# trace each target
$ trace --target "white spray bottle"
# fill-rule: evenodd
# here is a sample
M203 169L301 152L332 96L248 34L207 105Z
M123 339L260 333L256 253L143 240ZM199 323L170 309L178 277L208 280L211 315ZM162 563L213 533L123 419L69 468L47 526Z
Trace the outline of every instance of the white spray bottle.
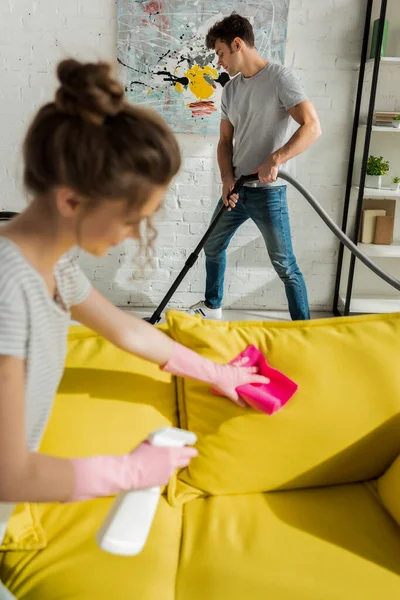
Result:
M139 490L119 493L112 506L96 537L97 544L104 550L111 553L126 556L139 554L146 543L157 507L161 491L158 486L144 490ZM171 427L166 427L149 434L148 441L152 444L159 447L181 447L196 444L197 436L191 432Z

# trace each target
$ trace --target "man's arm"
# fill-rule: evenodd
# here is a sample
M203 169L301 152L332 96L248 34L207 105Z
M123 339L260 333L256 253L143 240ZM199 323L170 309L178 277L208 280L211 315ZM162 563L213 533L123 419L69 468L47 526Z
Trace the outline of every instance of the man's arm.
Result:
M307 149L319 138L322 133L319 119L314 106L310 100L306 100L288 111L291 116L300 126L288 142L280 149L273 153L272 157L279 165L284 163L303 152Z
M222 119L220 125L220 137L217 149L217 156L223 187L222 194L222 198L225 204L234 207L238 199L238 195L231 196L228 202L227 196L232 189L235 183L234 177L232 160L233 156L233 140L234 128L230 121L226 119Z
M320 136L322 132L318 116L314 106L311 101L305 100L288 111L292 117L300 126L287 143L268 157L266 161L256 170L262 183L271 183L276 181L280 165L300 154L310 147Z
M233 138L234 128L229 120L223 119L220 123L220 136L217 151L218 164L219 166L222 182L226 179L234 180L232 160L233 154Z

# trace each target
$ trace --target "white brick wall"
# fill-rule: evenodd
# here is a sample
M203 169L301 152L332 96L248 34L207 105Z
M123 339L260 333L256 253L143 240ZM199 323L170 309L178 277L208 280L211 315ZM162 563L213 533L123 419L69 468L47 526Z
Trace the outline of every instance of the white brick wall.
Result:
M3 0L0 4L0 64L1 74L0 97L0 181L1 189L0 210L20 209L25 205L20 184L20 147L24 130L37 107L54 93L54 66L61 58L70 55L86 59L115 59L116 33L116 2L107 0ZM286 63L295 66L319 112L324 135L317 144L299 159L297 169L299 179L314 192L331 215L339 222L341 217L352 116L357 76L357 63L360 51L365 5L364 0L291 0ZM146 269L143 278L138 272L135 261L136 244L111 252L103 261L85 256L82 266L98 288L119 305L151 306L159 302L206 228L211 212L220 192L220 181L216 161L216 137L180 135L179 139L184 159L183 168L168 192L163 212L157 218L159 234L155 254L156 270ZM237 308L285 309L286 303L283 287L271 267L257 229L251 223L243 226L234 238L228 252L225 305ZM336 260L337 243L303 198L290 189L289 197L295 251L307 282L312 308L330 309ZM176 306L190 304L202 297L205 275L202 256L189 274L171 303Z

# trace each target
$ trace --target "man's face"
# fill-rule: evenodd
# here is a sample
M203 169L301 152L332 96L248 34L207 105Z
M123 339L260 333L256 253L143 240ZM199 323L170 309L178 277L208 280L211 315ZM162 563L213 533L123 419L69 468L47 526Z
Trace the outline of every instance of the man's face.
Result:
M234 77L240 70L239 50L235 50L235 40L232 42L231 47L224 42L217 40L215 46L215 51L218 58L218 66L222 66L228 73L230 77Z

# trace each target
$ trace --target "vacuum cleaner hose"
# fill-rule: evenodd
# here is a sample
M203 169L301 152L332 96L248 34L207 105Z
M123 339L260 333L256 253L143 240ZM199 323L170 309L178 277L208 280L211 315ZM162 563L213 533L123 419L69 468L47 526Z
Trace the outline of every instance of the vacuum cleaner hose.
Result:
M362 252L342 231L325 211L311 193L299 182L286 172L282 170L278 172L278 177L283 180L291 184L309 203L337 238L342 242L345 247L373 272L379 277L400 292L400 281L382 269ZM227 206L223 205L193 252L188 258L183 268L151 317L144 320L154 324L160 321L162 312L186 275L198 258L200 252L220 220L228 208ZM258 174L242 175L236 182L232 190L231 194L239 193L240 189L247 183L258 181Z
M362 262L379 277L396 289L400 291L400 281L382 269L375 263L368 258L345 234L337 225L325 211L311 193L300 183L285 171L279 171L278 177L290 183L309 203L337 238Z

